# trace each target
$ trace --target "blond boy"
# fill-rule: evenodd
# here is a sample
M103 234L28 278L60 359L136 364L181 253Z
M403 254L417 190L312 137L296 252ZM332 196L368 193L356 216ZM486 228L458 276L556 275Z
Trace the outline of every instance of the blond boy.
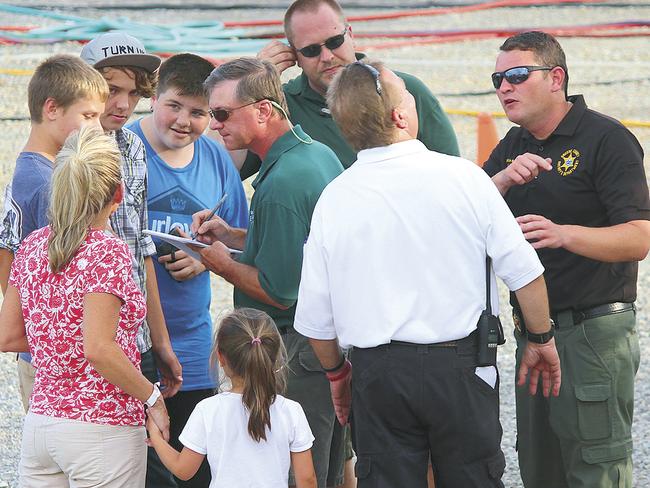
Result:
M55 157L68 135L74 130L86 125L100 126L99 119L104 110L109 90L105 79L78 57L67 55L56 55L47 59L38 66L28 86L28 103L32 125L28 139L17 159L13 178L6 191L3 215L0 225L0 284L4 293L6 289L13 255L22 240L33 231L47 225L47 210L49 203L49 186ZM19 384L23 405L27 411L33 383L34 373L29 354L22 352L18 360Z

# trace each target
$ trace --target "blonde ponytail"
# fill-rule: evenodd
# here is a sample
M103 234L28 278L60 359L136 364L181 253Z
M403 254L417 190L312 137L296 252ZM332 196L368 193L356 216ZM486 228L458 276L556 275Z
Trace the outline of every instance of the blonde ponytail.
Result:
M89 226L99 214L111 201L121 181L120 153L113 138L104 134L101 130L93 127L85 127L70 134L56 158L55 167L51 182L51 191L49 211L51 234L49 239L48 254L51 270L55 273L60 271L71 259L85 240Z

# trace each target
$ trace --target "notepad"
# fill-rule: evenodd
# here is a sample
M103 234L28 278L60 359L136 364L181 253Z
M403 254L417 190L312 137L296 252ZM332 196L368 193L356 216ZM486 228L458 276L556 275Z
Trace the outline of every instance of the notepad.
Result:
M143 233L162 240L172 245L185 252L192 257L200 261L201 257L199 253L189 247L191 245L202 248L210 247L205 243L196 240L151 230L144 230ZM243 252L239 250L228 248L231 254L238 254Z

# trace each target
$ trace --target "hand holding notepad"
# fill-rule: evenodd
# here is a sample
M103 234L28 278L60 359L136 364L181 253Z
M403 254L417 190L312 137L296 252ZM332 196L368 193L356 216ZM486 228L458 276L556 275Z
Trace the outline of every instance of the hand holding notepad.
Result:
M144 230L143 233L162 240L182 250L192 257L200 261L201 261L201 255L189 246L194 246L200 248L206 248L210 246L205 243L192 239L150 230ZM228 248L231 254L242 253L238 250Z

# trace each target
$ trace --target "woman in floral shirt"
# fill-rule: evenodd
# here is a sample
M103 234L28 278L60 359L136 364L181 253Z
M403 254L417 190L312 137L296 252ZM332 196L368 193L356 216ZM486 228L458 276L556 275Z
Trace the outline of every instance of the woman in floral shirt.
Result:
M112 487L143 487L145 481L146 453L143 403L149 406L148 413L163 430L169 429L167 413L159 390L140 373L136 336L138 326L146 314L145 300L132 278L131 259L127 245L109 232L108 219L123 197L119 152L113 140L96 129L87 127L70 136L57 157L51 184L50 225L34 232L24 240L14 260L8 289L0 313L0 349L7 351L30 351L37 371L29 410L24 425L19 474L21 487L93 486Z

